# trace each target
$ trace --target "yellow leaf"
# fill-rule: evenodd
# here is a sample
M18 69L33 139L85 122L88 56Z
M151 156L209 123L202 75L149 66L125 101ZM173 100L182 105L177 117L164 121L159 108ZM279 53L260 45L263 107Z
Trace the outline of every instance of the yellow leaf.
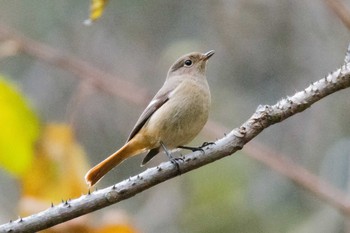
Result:
M87 193L87 187L84 181L84 175L88 168L85 153L81 147L76 141L74 135L70 126L63 124L50 124L43 129L43 133L37 145L37 152L31 167L22 178L22 195L20 207L22 213L29 214L38 206L37 212L41 210L39 202L48 203L52 202L56 203L71 198L79 197L83 193Z
M105 226L98 230L97 229L97 233L136 233L136 232L131 226L125 225L108 225L110 226Z
M91 0L90 9L90 14L89 19L85 21L85 24L92 24L90 23L98 19L102 16L103 12L108 1L109 0Z
M4 77L0 76L0 166L12 174L17 176L23 174L31 164L34 151L34 143L36 142L39 130L39 123L36 115L29 107L25 99L19 91L12 85L5 81Z
M103 218L102 218L98 227L96 228L95 233L137 233L140 232L136 230L132 225L132 223L128 216L124 211L118 210L114 210L112 211L104 212Z

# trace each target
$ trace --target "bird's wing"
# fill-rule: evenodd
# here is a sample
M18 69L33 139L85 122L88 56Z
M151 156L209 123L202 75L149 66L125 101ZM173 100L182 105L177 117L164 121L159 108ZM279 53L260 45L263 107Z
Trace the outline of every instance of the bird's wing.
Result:
M169 100L169 95L171 92L171 90L169 90L169 91L157 93L150 103L143 112L139 118L132 131L131 132L127 141L130 141L140 130L145 124L150 117L164 104Z

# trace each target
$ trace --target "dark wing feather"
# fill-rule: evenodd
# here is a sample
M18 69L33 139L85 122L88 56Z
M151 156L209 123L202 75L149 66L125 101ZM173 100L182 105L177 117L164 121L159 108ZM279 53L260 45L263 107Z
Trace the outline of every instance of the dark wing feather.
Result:
M153 98L151 102L144 111L139 118L133 129L130 134L128 139L127 142L131 140L141 129L152 115L165 103L169 100L169 95L170 91L168 91L168 92L160 94L158 94Z
M156 147L158 148L151 149L144 158L141 164L141 166L143 166L148 162L155 156L159 153L160 149L160 147Z

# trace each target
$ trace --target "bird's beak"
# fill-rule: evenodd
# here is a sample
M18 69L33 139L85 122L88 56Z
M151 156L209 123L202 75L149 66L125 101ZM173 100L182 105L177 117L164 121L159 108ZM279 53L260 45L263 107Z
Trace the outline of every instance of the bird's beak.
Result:
M214 50L212 50L208 51L208 52L204 54L203 59L205 61L209 59L215 52Z

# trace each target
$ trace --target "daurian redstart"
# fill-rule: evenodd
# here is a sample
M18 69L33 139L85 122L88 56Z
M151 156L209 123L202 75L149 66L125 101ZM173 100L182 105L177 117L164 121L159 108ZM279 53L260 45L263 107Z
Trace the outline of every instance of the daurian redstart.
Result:
M207 60L214 54L213 50L203 54L195 52L185 55L180 58L170 67L164 84L151 101L138 120L131 133L125 145L117 151L88 171L84 178L89 186L96 184L106 173L126 159L132 156L148 151L142 163L144 165L163 149L168 154L167 149L173 149L181 147L192 141L195 136L201 131L208 119L211 97L209 87L206 78L206 70Z

